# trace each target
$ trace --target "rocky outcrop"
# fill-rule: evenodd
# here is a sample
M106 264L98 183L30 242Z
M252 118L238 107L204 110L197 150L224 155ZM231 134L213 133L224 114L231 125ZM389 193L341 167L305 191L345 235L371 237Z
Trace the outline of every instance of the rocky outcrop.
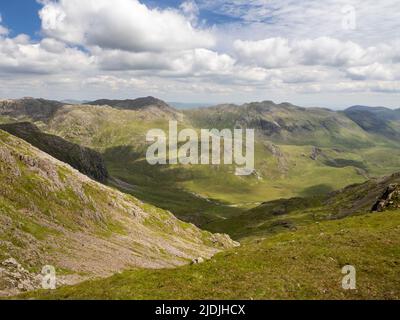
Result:
M361 184L351 185L343 189L331 193L324 203L331 213L332 211L331 218L335 219L362 213L366 213L382 211L392 209L397 209L400 204L399 190L400 182L400 173L396 173L388 176L377 178L373 178Z
M323 155L323 151L321 149L314 146L312 149L310 157L311 160L315 161L317 160L319 156Z
M375 204L372 208L373 213L374 212L380 212L384 211L388 209L396 209L400 208L400 185L398 184L392 184L387 187L387 188L383 194Z
M28 142L37 148L49 154L57 159L70 165L82 173L100 182L106 182L109 175L102 157L98 152L75 144L56 136L42 133L35 125L25 122L23 123L17 123L0 125L0 130L3 130Z
M41 288L42 275L36 275L23 268L15 259L10 258L0 263L0 297L3 296L16 295L22 292L30 291Z
M288 161L286 157L282 151L280 147L272 143L265 143L266 147L278 161L278 169L280 172L280 173L284 175L288 173L289 169L289 165Z

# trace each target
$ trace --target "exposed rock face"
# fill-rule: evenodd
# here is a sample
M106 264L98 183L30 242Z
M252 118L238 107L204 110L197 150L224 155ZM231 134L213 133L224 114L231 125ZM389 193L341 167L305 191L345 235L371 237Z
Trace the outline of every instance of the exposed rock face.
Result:
M313 147L311 153L310 158L314 161L316 161L320 155L324 154L323 153L321 149L316 147Z
M15 295L22 292L35 290L40 288L42 279L42 276L31 273L25 269L13 258L10 258L0 263L0 296L7 296L11 294Z
M7 116L14 118L21 118L28 117L35 121L42 121L47 122L63 105L62 103L55 101L46 100L42 99L24 98L23 99L13 100L0 100L0 115Z
M105 182L109 176L109 175L102 157L99 153L90 149L74 144L59 137L43 133L34 124L23 122L25 123L20 123L0 125L0 129L18 137L28 142L39 149L51 155L57 159L70 165L82 173L100 182Z
M358 213L367 213L381 211L388 209L397 209L400 204L400 198L398 194L400 187L400 173L396 173L389 176L371 179L361 184L351 185L341 190L336 191L330 194L325 203L332 212L332 218L341 218Z
M389 209L394 208L392 209L400 208L400 185L398 184L392 184L388 186L386 190L380 198L372 208L373 213L374 212L381 212L387 209Z
M286 157L280 148L280 147L272 143L268 143L267 142L266 147L278 161L278 170L283 174L287 174L289 170L289 166L288 161Z
M220 246L225 249L228 249L234 247L239 247L240 245L240 243L232 240L227 234L212 234L211 238L210 239L214 245L216 245Z

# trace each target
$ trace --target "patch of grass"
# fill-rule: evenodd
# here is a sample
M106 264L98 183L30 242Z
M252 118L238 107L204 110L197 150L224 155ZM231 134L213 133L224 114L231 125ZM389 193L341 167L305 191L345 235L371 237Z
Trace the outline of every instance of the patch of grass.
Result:
M347 218L339 221L332 221L306 226L295 232L286 232L260 240L248 240L239 248L222 253L203 264L167 270L138 270L128 271L103 280L85 282L77 286L61 288L55 291L42 291L24 295L19 298L54 299L400 299L400 270L398 266L400 259L400 211ZM341 286L342 275L341 270L344 265L354 265L357 270L357 291L344 291Z
M25 232L29 233L34 236L37 240L44 240L50 235L57 235L58 233L54 230L43 226L37 223L30 221L24 221L21 225L21 230Z

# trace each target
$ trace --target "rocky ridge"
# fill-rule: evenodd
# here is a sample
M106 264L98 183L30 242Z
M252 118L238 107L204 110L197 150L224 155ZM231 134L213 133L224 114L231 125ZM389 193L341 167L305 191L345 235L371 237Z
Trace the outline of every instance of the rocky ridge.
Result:
M41 150L49 154L57 159L70 165L82 173L102 183L106 182L109 176L106 166L102 157L98 152L71 142L59 137L41 132L38 127L33 124L26 122L21 123L13 123L0 125L0 130L3 130L26 141Z

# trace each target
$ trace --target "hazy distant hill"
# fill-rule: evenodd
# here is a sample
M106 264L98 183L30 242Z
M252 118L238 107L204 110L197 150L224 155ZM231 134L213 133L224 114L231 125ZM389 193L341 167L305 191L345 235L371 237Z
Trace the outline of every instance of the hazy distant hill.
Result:
M320 147L327 146L362 146L374 144L370 136L345 115L328 109L318 108L305 108L296 106L288 103L276 104L270 101L265 101L246 104L240 106L236 105L221 105L214 107L202 109L190 110L185 112L193 121L197 127L204 127L209 128L216 127L221 129L225 127L230 128L254 128L268 139L275 142L304 145L315 145Z
M132 110L143 110L147 108L155 107L159 108L164 111L174 112L175 110L172 108L165 102L159 99L149 96L150 97L136 98L138 99L117 100L113 100L103 99L89 102L85 104L92 105L104 105L113 107L121 109Z
M363 129L368 132L380 135L385 137L389 139L398 141L400 137L400 109L394 110L382 107L372 107L358 106L354 106L347 109L343 112Z
M180 109L194 109L202 107L202 108L206 107L210 107L216 104L208 103L193 103L175 102L168 102L168 104L175 108Z

